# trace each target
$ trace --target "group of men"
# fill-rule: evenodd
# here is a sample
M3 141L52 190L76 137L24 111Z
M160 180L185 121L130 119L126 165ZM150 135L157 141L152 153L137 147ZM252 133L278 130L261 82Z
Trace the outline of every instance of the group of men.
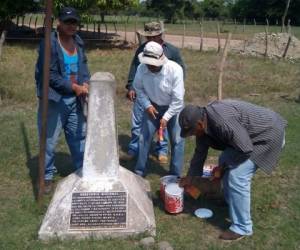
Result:
M137 50L131 65L127 85L127 98L133 102L131 139L125 159L130 160L136 158L135 173L143 177L147 175L147 161L154 134L159 131L159 137L154 150L160 163L168 163L168 142L170 142L171 150L170 168L169 173L181 177L184 163L184 138L188 136L196 136L196 148L186 177L181 178L180 185L184 187L190 184L194 176L202 176L203 166L210 147L222 151L218 164L223 170L222 178L224 197L228 205L231 222L230 228L221 234L220 239L228 241L237 240L252 234L252 225L250 209L251 180L258 167L269 175L275 166L285 142L285 129L287 122L278 114L268 109L242 101L231 100L215 101L204 107L192 105L184 106L184 86L185 66L177 48L164 41L163 36L164 31L160 23L152 22L144 25L144 30L139 33L147 39ZM50 68L48 124L47 130L45 174L45 190L48 194L53 186L53 176L56 171L54 164L54 151L60 133L63 129L71 153L75 169L82 167L86 128L86 124L82 107L82 101L88 94L88 84L90 76L88 69L82 41L76 33L80 19L76 9L69 7L63 7L59 13L57 31L51 35L51 59ZM36 70L37 95L39 99L38 120L39 133L41 130L41 108L43 69L43 53L44 41L40 47Z

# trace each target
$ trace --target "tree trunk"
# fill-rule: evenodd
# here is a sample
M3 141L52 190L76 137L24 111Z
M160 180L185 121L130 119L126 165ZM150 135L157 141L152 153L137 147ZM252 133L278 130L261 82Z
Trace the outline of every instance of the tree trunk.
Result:
M105 13L103 12L100 13L101 21L103 24L105 21Z

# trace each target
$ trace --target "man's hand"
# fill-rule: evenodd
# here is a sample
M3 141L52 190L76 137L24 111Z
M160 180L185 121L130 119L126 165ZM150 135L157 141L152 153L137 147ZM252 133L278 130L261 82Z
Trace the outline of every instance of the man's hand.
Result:
M129 100L133 102L136 98L136 92L133 90L128 90L127 95L126 95Z
M212 173L212 175L209 179L212 181L216 179L221 179L223 177L224 173L224 168L219 166L215 166L217 167L213 168Z
M160 128L165 129L167 126L167 121L166 120L162 118L160 121Z
M86 83L82 84L84 85L79 85L75 83L73 83L72 86L72 90L75 92L76 96L86 96L88 93L88 84Z
M149 115L151 117L154 119L156 119L156 114L157 116L158 112L153 106L149 106L146 110L146 111Z

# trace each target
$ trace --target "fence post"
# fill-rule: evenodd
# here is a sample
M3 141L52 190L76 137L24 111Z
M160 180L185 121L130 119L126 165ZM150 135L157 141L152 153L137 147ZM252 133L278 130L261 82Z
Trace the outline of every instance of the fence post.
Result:
M220 33L220 30L219 21L217 21L217 35L218 45L217 52L219 53L221 50Z
M184 48L185 42L186 27L185 21L185 19L183 25L183 30L182 43L182 50Z
M200 49L199 47L201 53L203 50L203 18L201 19L199 25L200 23Z
M137 15L135 15L135 26L134 39L134 43L137 44Z
M245 53L246 49L246 40L247 42L245 30L246 26L246 20L244 17L243 24L243 32L244 42L244 46L243 50Z
M265 43L266 43L265 49L265 53L264 56L267 57L268 55L268 49L269 43L268 39L269 41L268 36L268 32L269 22L267 18L266 19L265 34L265 39L266 39Z
M286 57L288 50L289 47L292 39L291 34L289 34L289 36L288 41L283 54L282 57L282 58L286 58Z
M125 19L125 28L124 26L125 30L125 38L124 39L126 43L127 41L127 22Z
M222 56L220 66L220 70L218 82L218 100L222 100L223 86L223 75L224 67L228 51L228 48L230 43L231 37L231 33L229 32L226 40Z

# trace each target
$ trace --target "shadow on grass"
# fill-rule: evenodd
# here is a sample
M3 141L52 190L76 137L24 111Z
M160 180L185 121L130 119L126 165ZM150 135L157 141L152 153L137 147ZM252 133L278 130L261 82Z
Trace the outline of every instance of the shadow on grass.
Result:
M147 165L146 169L147 169L146 173L149 174L156 174L160 176L164 176L168 174L168 171L164 169L164 166L160 165L158 161L157 162L156 157L155 155L150 153L150 154L147 161ZM119 149L125 154L128 150L128 146L131 138L127 135L121 134L122 135L118 135ZM135 159L129 161L125 161L120 159L120 165L129 170L133 172L135 167L136 162L137 158L133 158ZM155 143L150 147L153 149Z
M185 195L184 198L184 209L182 213L176 215L180 216L188 214L188 215L195 216L194 213L198 208L205 208L209 209L213 211L213 216L205 221L209 223L216 228L220 230L226 230L230 226L230 222L228 219L228 208L224 202L220 199L209 199L200 196L197 200ZM158 208L162 211L171 216L174 216L174 214L169 214L165 209L164 203L161 198L160 195L160 190L155 193L157 194L152 197L153 201L153 205Z
M39 155L33 156L31 154L30 150L28 137L27 133L26 128L23 122L22 122L20 126L21 126L21 132L23 136L23 141L27 160L26 163L27 167L29 171L29 175L31 179L33 194L36 200L38 196L38 187L39 165ZM71 158L68 154L61 152L57 152L55 155L55 165L60 176L63 177L67 176L75 171L75 170L72 164Z

